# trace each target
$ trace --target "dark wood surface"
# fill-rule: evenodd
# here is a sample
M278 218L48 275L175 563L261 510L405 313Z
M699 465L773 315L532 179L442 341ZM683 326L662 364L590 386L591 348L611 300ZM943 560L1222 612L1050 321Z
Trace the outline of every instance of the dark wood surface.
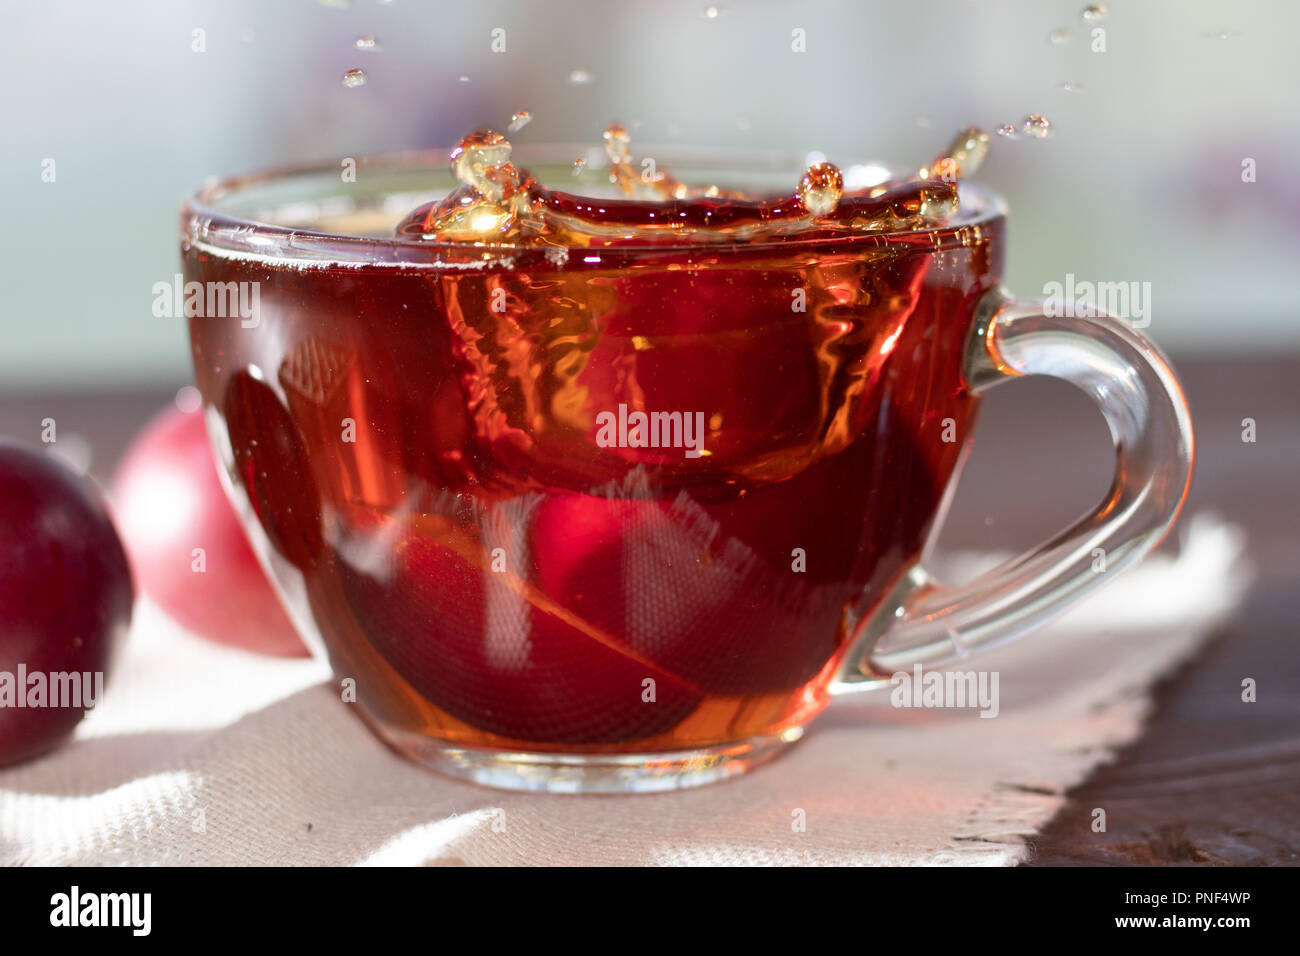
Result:
M1204 650L1156 690L1156 708L1141 738L1069 795L1065 806L1035 840L1030 865L1300 864L1300 504L1300 359L1299 355L1259 360L1175 361L1192 406L1199 447L1193 489L1185 514L1211 510L1245 528L1257 579L1240 612L1223 626ZM984 404L975 447L940 541L943 546L1024 550L1090 508L1107 489L1113 462L1105 425L1087 398L1068 386L1047 380L1024 380L993 391ZM92 394L0 395L0 434L38 444L42 418L55 418L61 439L80 435L91 447L91 472L105 480L139 425L171 399L174 389ZM1242 678L1256 678L1259 700L1252 705L1240 702ZM1107 809L1107 833L1093 833L1090 827L1093 807ZM1256 420L1257 442L1242 442L1243 418Z

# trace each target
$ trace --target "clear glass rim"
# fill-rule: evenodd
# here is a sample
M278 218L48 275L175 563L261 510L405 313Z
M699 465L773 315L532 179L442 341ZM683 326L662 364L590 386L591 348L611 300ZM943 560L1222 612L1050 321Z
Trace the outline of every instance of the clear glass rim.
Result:
M219 254L321 265L326 259L336 264L371 263L378 266L428 266L442 259L455 260L463 266L467 257L486 263L533 253L565 251L563 246L527 246L505 243L478 245L353 234L286 225L221 210L221 202L254 188L318 177L340 181L340 160L289 165L207 181L181 204L181 240ZM1006 215L1006 204L998 194L974 184L962 183L957 218L941 227L888 231L805 239L683 241L622 245L597 249L604 258L691 253L706 255L726 250L779 251L786 256L805 250L868 248L899 244L936 250L968 244L971 234ZM721 174L740 172L792 176L792 186L806 167L806 156L788 152L672 146L643 148L668 168L707 167ZM356 158L356 178L379 172L397 174L428 170L434 175L448 168L448 150L423 149L372 154ZM572 164L573 158L591 152L591 144L520 146L511 159L519 166ZM896 176L903 170L896 165L867 161L858 163ZM569 246L568 252L592 252L587 246ZM439 193L432 185L426 192Z

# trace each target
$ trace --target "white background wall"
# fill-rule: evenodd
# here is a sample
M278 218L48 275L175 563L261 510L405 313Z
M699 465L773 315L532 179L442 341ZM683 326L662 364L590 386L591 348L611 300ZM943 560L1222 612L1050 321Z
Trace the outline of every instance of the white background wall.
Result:
M1300 110L1296 109L1300 5L1278 2L1112 2L1105 20L1107 52L1091 53L1080 2L723 2L717 19L703 17L704 1L442 2L355 0L344 10L313 0L138 0L7 2L0 11L0 223L0 391L177 381L189 375L183 323L151 316L151 285L177 271L176 208L185 192L209 175L407 147L446 145L479 124L502 127L513 110L527 108L536 116L519 140L593 141L613 118L634 124L638 140L822 151L834 158L923 162L964 123L993 127L1037 110L1052 119L1056 133L1047 141L998 141L981 177L1012 201L1009 284L1027 296L1064 277L1152 282L1152 336L1175 354L1300 350ZM338 77L354 65L370 73L366 87L344 90ZM351 41L362 32L379 36L380 52L358 53ZM506 28L507 53L490 52L492 28ZM1244 157L1258 161L1258 182L1240 182ZM807 30L807 53L789 49L794 27ZM56 159L57 182L41 183L41 162ZM193 29L206 30L206 53L191 52ZM568 83L575 67L594 75L586 87ZM1068 26L1071 42L1054 46L1047 35Z

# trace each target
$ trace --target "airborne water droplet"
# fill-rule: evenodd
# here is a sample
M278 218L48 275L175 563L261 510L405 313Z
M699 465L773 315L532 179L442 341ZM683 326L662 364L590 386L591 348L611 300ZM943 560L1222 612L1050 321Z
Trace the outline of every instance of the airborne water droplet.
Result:
M701 12L701 17L708 19L717 19L722 12L720 8L716 6L711 6L704 8Z
M1001 124L996 130L997 135L1007 138L1016 138L1016 127L1012 124Z
M357 50L370 52L379 50L379 45L375 36L371 35L362 35L355 38L354 42L354 46Z
M1103 3L1087 5L1082 11L1081 16L1083 20L1096 22L1104 18L1108 12L1107 6Z
M1060 89L1065 92L1075 92L1080 91L1084 88L1082 84L1078 82L1070 80L1067 80L1058 85Z
M529 111L523 110L513 113L508 128L508 132L513 133L518 131L530 123L533 117Z
M841 171L829 162L818 162L809 166L798 184L797 191L798 198L811 215L818 217L826 216L835 211L843 194L843 177Z
M355 68L346 71L342 76L341 83L345 88L354 88L362 86L367 82L367 77L363 70Z
M1022 128L1025 134L1035 138L1042 139L1046 138L1051 130L1051 123L1046 117L1039 114L1028 114L1022 121Z
M569 75L569 83L573 85L584 85L589 84L592 80L592 76L589 71L582 69L573 69Z
M1050 32L1048 37L1051 44L1056 45L1064 45L1070 40L1070 32L1068 28L1061 27Z

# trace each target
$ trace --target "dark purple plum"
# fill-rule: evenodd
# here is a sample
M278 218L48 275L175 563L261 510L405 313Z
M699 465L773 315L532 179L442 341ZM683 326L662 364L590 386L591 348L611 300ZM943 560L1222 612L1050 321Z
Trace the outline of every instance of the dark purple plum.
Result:
M99 688L130 622L135 592L125 551L96 487L54 458L0 438L0 766L21 762L51 750L75 728ZM80 691L73 698L73 673Z

